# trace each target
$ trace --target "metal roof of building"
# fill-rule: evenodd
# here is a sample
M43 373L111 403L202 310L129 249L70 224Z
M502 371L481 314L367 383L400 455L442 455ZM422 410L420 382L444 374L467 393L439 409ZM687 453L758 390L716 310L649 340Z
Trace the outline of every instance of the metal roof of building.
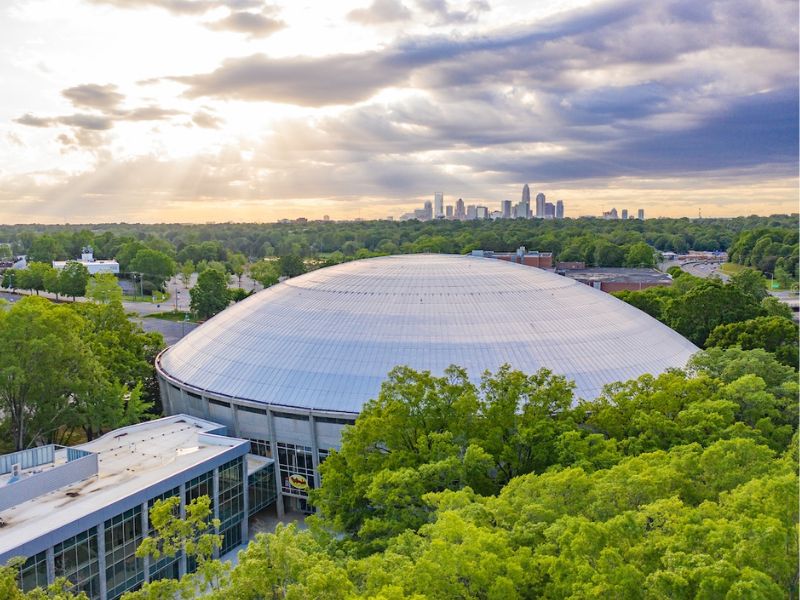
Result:
M558 270L566 276L577 280L586 281L616 282L625 283L658 283L668 285L672 284L672 277L668 274L652 268L596 267L572 269Z
M398 364L441 374L449 364L463 366L476 381L485 369L494 370L505 363L531 374L543 366L576 381L578 397L594 398L605 384L684 365L697 348L680 335L639 310L607 294L567 278L535 268L487 258L446 255L404 255L356 261L314 271L269 288L225 310L190 333L160 356L158 367L168 377L193 388L218 395L304 409L358 413L365 402L376 396L388 372Z

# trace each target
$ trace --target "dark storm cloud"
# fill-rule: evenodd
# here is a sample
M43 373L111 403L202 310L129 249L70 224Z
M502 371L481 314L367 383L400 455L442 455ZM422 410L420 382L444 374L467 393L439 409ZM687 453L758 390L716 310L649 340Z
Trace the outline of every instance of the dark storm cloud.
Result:
M373 0L372 4L366 7L353 10L346 17L351 21L366 25L376 25L410 20L412 13L403 3L398 0Z
M90 108L104 110L109 110L114 108L124 100L124 96L116 91L118 87L112 84L103 85L94 84L84 84L62 90L62 95L69 100L78 108Z

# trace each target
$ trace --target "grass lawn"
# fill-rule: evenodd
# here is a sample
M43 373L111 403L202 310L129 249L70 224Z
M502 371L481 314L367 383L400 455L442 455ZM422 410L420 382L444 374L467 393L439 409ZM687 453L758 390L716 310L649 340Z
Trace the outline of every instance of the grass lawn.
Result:
M178 322L184 321L193 323L197 322L192 317L190 313L179 311L168 311L170 312L153 313L145 316L144 318L154 318ZM189 319L186 319L187 315Z
M740 272L748 267L734 263L724 263L720 265L720 271L727 275L731 276Z
M729 276L734 275L750 267L746 267L735 263L724 263L720 265L720 271ZM777 286L770 288L776 291L783 290L787 290L792 288L782 288L776 279L773 283ZM770 277L764 276L764 284L769 290L772 283Z

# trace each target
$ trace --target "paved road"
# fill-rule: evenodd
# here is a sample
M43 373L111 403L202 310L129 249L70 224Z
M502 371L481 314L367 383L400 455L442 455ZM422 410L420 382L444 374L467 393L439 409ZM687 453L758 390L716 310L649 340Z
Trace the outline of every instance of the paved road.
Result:
M722 281L727 282L730 278L729 276L720 271L720 267L719 263L691 262L687 262L679 265L683 270L695 276L704 278L715 277L719 277Z
M131 317L131 321L140 324L145 331L150 332L154 331L162 334L167 345L173 345L192 330L199 325L195 323L186 323L169 321L164 319Z

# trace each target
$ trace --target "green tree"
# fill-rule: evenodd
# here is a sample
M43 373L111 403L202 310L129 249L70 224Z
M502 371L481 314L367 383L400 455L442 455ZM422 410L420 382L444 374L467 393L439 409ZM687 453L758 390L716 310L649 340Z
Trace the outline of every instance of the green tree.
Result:
M644 242L639 242L629 246L625 254L624 263L625 267L646 267L650 268L655 267L656 261L656 254L653 248Z
M602 240L596 243L594 253L594 262L596 266L607 267L621 267L625 259L625 253L623 249L609 241Z
M88 298L103 303L122 302L123 293L116 276L111 273L99 273L89 278L84 295Z
M784 364L796 368L798 364L798 326L791 320L782 317L768 316L718 326L711 332L706 341L706 347L728 348L734 346L738 346L745 350L751 350L757 348L762 348L775 354L777 359Z
M82 263L70 261L61 270L59 276L59 287L62 294L73 297L73 302L77 296L85 294L90 275L88 270Z
M251 278L259 283L265 288L278 283L280 273L278 267L274 261L261 260L250 265L248 270Z
M129 266L129 271L142 274L147 280L152 282L157 288L162 289L166 281L176 273L176 264L169 256L160 251L148 249L143 249L138 251Z
M45 291L47 283L52 281L53 274L58 272L49 264L40 262L30 262L26 269L19 270L17 273L17 284L19 288L36 291L37 296L39 291Z
M207 269L200 274L196 284L190 291L191 299L190 303L191 309L200 319L208 319L226 308L231 300L230 292L227 286L227 275L215 269Z
M681 296L674 298L665 306L664 315L666 322L674 329L699 346L703 345L710 332L717 326L756 317L760 312L760 306L756 299L732 285L724 285L716 280L705 280ZM677 281L683 281L683 277Z
M8 424L14 450L22 450L32 441L41 440L48 441L69 416L71 399L76 392L85 389L93 380L95 365L91 352L82 334L83 324L81 318L68 307L55 305L41 298L24 298L7 311L0 311L0 353L2 360L0 367L0 408Z
M187 260L180 265L180 275L184 288L188 289L188 287L191 282L191 278L195 271L195 265L191 260Z
M300 275L306 272L305 264L300 256L294 255L284 255L286 256L281 256L278 262L278 267L280 271L280 274L288 277L292 277Z
M16 290L18 286L17 279L18 270L10 268L3 271L2 282L2 287L7 289Z
M219 529L221 521L213 517L210 498L202 495L185 505L185 519L179 516L180 497L173 496L163 500L157 501L150 510L150 523L156 535L145 537L135 552L138 558L150 557L154 561L164 557L173 557L180 553L197 561L197 569L179 580L164 579L145 584L140 590L123 595L124 600L152 600L164 598L193 598L206 597L228 581L231 564L212 559L222 544L222 536L208 531Z
M763 299L767 297L766 282L762 274L753 269L743 269L731 277L731 284L745 294L760 302Z
M43 235L34 239L28 253L28 261L33 262L46 263L51 264L53 261L66 258L66 253L62 245L54 237L47 235Z

